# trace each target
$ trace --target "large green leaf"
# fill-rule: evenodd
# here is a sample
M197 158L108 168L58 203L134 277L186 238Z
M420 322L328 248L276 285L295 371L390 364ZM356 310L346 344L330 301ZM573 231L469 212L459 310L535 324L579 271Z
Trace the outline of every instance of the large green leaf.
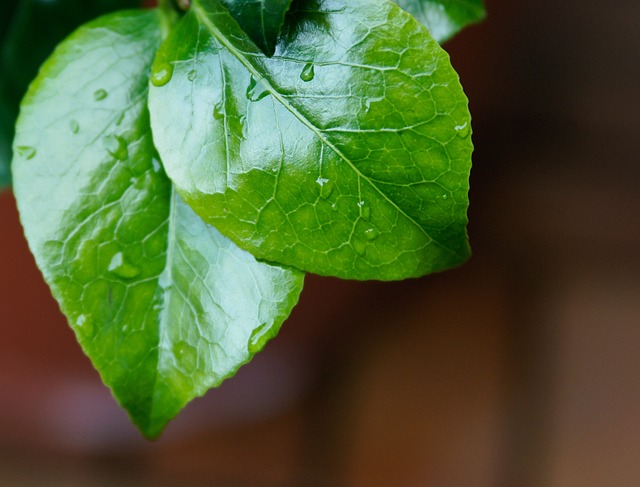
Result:
M486 16L483 0L395 0L402 8L413 15L421 22L428 27L433 37L439 42L446 41L467 25L480 21Z
M290 7L292 0L221 0L224 5L228 8L232 15L249 36L260 48L263 52L269 56L273 55L280 31L284 23L285 16Z
M20 100L24 94L30 81L34 78L40 65L52 51L55 45L79 25L101 14L120 9L135 7L140 5L140 0L2 0L0 10L0 188L9 183L11 152L11 143L14 133L14 126Z
M145 435L153 438L187 402L231 375L275 334L297 300L302 284L302 273L258 262L200 219L182 202L164 173L152 142L146 105L150 65L161 36L160 15L153 11L111 14L78 30L55 51L31 86L21 108L14 148L14 188L25 232L36 260L83 348L116 397Z
M154 138L168 173L187 202L200 216L259 258L320 274L359 279L398 279L420 275L457 265L467 258L469 251L466 233L468 178L471 162L470 117L465 96L447 56L422 25L395 4L384 0L310 0L294 3L284 40L270 59L258 51L217 0L194 0L192 7L162 46L154 63L150 104Z

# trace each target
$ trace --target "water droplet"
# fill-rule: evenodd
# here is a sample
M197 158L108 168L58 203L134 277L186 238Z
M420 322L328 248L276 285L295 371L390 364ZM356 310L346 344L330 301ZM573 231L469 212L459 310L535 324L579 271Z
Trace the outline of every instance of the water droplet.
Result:
M77 319L75 323L77 330L77 332L85 338L92 338L95 332L95 328L92 321L87 319L86 315L82 314Z
M197 351L195 347L184 341L180 341L175 345L173 350L176 358L179 364L179 366L187 372L191 372L195 370L197 365Z
M222 103L215 103L213 111L213 115L214 119L219 120L224 118L224 108Z
M470 134L470 125L467 121L463 124L455 126L456 133L458 137L463 138L467 138Z
M365 255L366 251L366 244L364 241L357 239L353 239L351 243L352 246L356 254L361 257Z
M271 332L271 327L269 323L265 323L254 329L251 336L249 340L248 348L249 352L253 354L259 352L263 348L266 343L271 337L270 330Z
M334 189L334 185L333 182L325 178L320 177L315 181L320 187L320 194L321 198L326 199L330 197Z
M103 89L99 89L95 91L93 95L95 100L98 101L104 100L108 95L107 91Z
M16 146L16 151L19 156L29 160L34 158L37 152L35 148L30 146L18 146L17 148Z
M121 125L125 118L125 112L122 112L119 116L117 120L116 121L116 125L119 126Z
M358 204L360 217L364 219L365 220L369 220L371 216L371 210L370 206L365 203L365 201L359 201Z
M151 75L151 83L157 87L161 87L167 84L171 79L173 75L174 67L171 63L161 63L153 67Z
M366 229L364 233L365 238L370 241L377 239L379 235L379 231L375 228L373 227L369 227L371 228Z
M442 198L446 200L447 198L448 200L448 195L446 194L444 194L443 193Z
M257 80L253 77L251 77L249 85L247 88L246 95L247 99L253 102L257 102L267 96L269 92L266 86L264 85L263 80Z
M73 134L77 134L79 132L80 126L78 121L74 119L72 119L71 121L70 119L69 125L70 129Z
M125 279L133 279L141 274L141 269L126 262L126 261L122 252L117 252L112 258L109 265L108 270L119 277Z
M197 75L197 74L196 70L191 70L190 72L189 70L187 77L189 81L193 81L196 79Z
M158 173L159 172L160 172L162 168L162 164L161 163L158 159L154 158L152 158L152 164L154 172Z
M300 78L305 82L309 82L313 80L315 75L314 67L313 63L308 62L310 63L305 64L305 65L300 75Z
M118 160L123 161L128 158L128 147L126 141L122 137L115 135L109 135L103 138L103 142L105 147L110 154Z

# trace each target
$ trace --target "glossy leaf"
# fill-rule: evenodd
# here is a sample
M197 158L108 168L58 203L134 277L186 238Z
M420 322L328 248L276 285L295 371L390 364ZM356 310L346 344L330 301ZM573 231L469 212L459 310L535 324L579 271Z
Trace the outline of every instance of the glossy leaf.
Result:
M9 166L11 158L11 144L14 134L14 126L20 100L24 94L30 81L34 78L40 65L53 50L54 46L79 25L99 15L119 9L132 8L140 5L140 0L2 0L0 10L0 92L0 188L9 181Z
M481 21L487 15L482 0L395 0L402 8L413 15L429 29L432 36L439 42L446 41L467 25Z
M196 213L262 260L278 262L319 274L358 279L398 279L421 275L460 264L469 254L466 232L468 179L472 148L467 100L447 56L422 25L395 4L382 0L336 0L300 1L292 7L289 30L272 59L257 50L217 0L194 0L192 7L160 49L153 68L150 106L154 138L171 179Z
M232 15L248 35L265 54L269 56L273 55L279 35L285 20L285 16L290 7L292 0L222 0L222 3L228 8Z
M21 108L14 148L14 188L25 232L36 260L83 348L116 397L145 435L154 438L187 402L234 373L275 334L297 300L302 284L302 273L258 262L200 219L178 196L163 171L152 142L146 105L150 64L161 37L161 17L156 11L130 11L103 17L78 30L55 51L31 86Z

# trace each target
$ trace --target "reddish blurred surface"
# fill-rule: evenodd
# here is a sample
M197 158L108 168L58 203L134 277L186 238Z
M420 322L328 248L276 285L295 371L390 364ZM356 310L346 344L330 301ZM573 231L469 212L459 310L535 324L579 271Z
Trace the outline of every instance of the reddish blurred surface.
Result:
M141 440L80 351L34 265L21 233L12 195L0 196L0 485L91 485L352 486L623 487L640 485L640 246L637 100L640 96L640 37L635 33L640 4L632 0L582 1L579 6L548 0L534 3L487 0L490 18L447 45L471 101L477 148L472 182L471 235L475 255L467 265L446 273L401 283L355 283L310 276L301 302L279 337L235 378L188 407L156 444Z

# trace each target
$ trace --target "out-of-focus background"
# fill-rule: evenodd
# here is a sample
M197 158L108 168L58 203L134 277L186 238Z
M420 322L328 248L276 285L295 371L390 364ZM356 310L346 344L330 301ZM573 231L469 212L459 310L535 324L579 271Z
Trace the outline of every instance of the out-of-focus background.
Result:
M640 3L636 0L526 1L488 0L489 19L467 30L446 45L471 101L475 147L469 230L475 255L464 267L426 278L397 283L354 283L310 276L300 303L276 339L232 380L190 405L155 444L142 441L80 350L35 267L21 233L12 194L0 193L0 486L139 486L152 485L410 487L637 487L640 483L640 121Z

